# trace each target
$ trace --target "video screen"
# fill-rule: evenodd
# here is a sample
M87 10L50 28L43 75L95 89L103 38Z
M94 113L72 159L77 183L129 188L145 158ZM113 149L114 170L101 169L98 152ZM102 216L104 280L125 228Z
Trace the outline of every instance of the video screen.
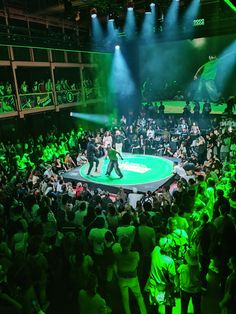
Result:
M174 103L188 100L191 101L208 102L218 105L224 105L229 97L235 95L236 87L236 35L229 35L206 38L201 38L167 42L158 42L153 45L140 49L140 75L142 99L145 102L165 101ZM176 110L179 110L176 105Z

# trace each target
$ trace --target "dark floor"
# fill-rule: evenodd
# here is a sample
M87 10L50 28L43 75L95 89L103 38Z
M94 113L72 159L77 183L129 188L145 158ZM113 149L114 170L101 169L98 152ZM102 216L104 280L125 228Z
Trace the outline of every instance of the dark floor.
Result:
M221 297L221 291L219 285L219 276L211 271L208 275L208 287L207 291L203 293L202 302L202 314L220 314L220 310L218 304ZM67 294L63 286L57 286L57 290L53 293L56 297L52 301L50 306L46 314L80 314L76 307L76 305L66 299L65 296ZM107 287L106 291L107 292L103 293L106 300L109 306L113 309L112 314L124 314L123 310L118 285L114 282ZM134 297L130 294L130 301L131 305L132 313L137 314L139 313ZM180 299L176 297L176 305L174 309L172 314L181 314ZM190 314L194 313L191 302L190 301L189 309L188 313ZM160 314L165 314L164 309L160 308L159 311Z

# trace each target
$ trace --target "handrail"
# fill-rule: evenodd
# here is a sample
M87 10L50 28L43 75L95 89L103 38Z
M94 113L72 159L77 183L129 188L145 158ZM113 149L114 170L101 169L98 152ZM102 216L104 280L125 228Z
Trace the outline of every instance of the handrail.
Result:
M19 96L35 96L45 94L52 94L52 91L48 92L49 91L45 91L43 92L33 93L29 93L19 94Z

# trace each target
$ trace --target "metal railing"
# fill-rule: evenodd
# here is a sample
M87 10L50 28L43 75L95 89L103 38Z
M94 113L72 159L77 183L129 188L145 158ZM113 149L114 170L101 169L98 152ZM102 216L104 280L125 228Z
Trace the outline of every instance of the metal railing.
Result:
M53 106L54 104L53 96L52 92L44 92L42 93L35 93L19 94L21 106L21 110L25 110L37 108L44 108L49 106Z

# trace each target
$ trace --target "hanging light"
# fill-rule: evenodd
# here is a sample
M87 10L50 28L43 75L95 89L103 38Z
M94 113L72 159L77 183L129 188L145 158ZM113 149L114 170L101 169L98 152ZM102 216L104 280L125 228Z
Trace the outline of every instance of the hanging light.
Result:
M150 4L148 4L147 6L146 4L145 10L145 14L151 14L152 13Z
M108 21L114 22L112 21L114 21L116 16L114 12L110 11L108 14Z
M96 8L92 8L90 11L91 18L96 18L97 16L97 9Z
M132 1L128 1L127 4L127 10L129 11L133 11L134 7L134 2L131 0Z

